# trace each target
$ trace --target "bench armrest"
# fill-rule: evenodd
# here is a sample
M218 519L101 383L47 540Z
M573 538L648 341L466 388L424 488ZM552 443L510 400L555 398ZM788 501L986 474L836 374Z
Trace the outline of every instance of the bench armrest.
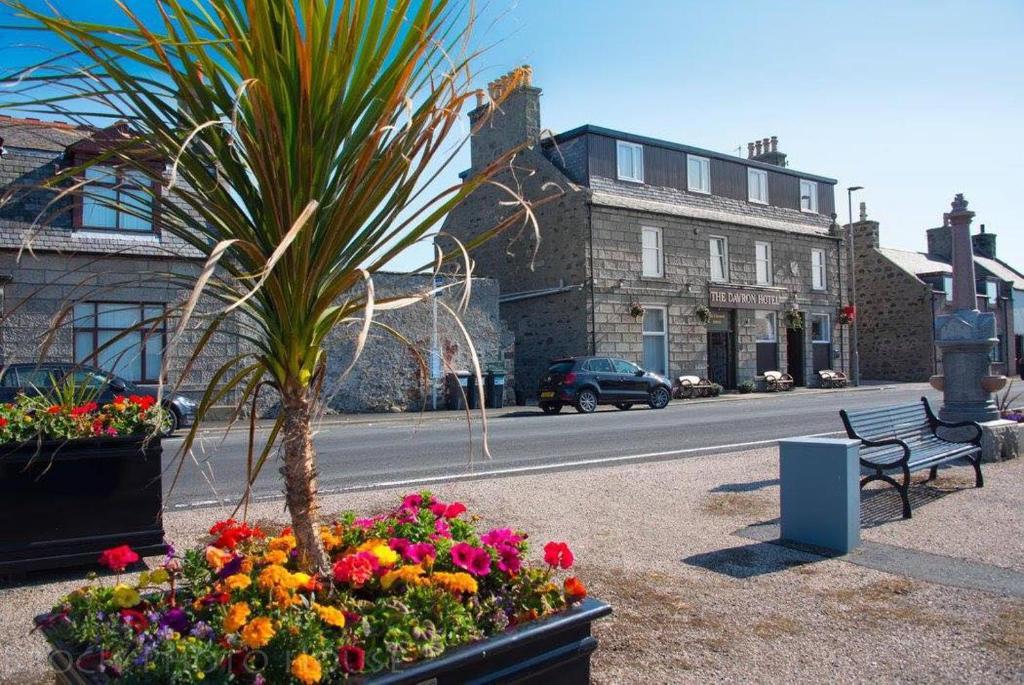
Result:
M909 446L903 439L895 438L875 441L862 438L857 435L857 439L861 440L862 446L867 447L881 447L893 445L899 445L903 450L904 454L902 459L898 463L905 463L909 462L911 451Z
M976 436L973 438L957 440L943 437L942 439L949 442L962 443L971 443L979 447L983 433L979 423L974 421L952 422L944 421L940 419L936 419L936 428L940 427L945 428L965 428L970 427L976 429Z

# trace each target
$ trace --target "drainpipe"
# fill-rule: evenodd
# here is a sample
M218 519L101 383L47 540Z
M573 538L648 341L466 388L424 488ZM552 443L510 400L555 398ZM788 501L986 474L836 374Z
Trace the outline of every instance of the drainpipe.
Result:
M591 329L591 346L590 355L596 354L596 299L594 283L594 262L593 231L592 206L588 201L587 208L588 215L587 220L588 227L589 253L588 259L590 272L586 280L589 284L591 299L590 325Z
M842 233L836 222L837 214L833 212L831 216L832 220L832 227L836 235L840 236L839 245L839 249L837 249L837 281L839 305L842 306L843 300L842 263L843 262L842 247L844 242L841 237ZM848 374L852 373L849 366L850 359L846 357L846 339L848 335L848 330L844 330L840 338L840 352L841 358L846 358L845 369ZM847 245L848 252L853 249L852 243Z

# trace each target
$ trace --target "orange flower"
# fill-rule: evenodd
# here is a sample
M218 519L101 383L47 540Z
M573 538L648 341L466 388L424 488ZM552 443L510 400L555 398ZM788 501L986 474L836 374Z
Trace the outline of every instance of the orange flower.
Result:
M343 612L337 608L313 603L312 607L322 621L328 625L338 628L343 628L345 625L345 616Z
M264 556L262 560L265 563L269 564L284 565L288 560L288 553L281 550L269 550Z
M587 596L587 591L585 585L576 577L572 576L565 579L564 584L564 589L566 597L569 601L576 601L581 600Z
M275 636L275 631L271 620L266 617L257 617L248 623L242 630L241 635L243 640L247 646L253 649L258 649L264 647Z
M243 602L239 602L231 605L228 610L223 623L225 632L231 633L235 632L244 625L247 621L251 611L247 603Z
M288 534L284 534L270 540L268 544L268 550L278 550L287 553L296 547L296 539L294 535Z
M281 587L288 588L291 583L291 578L292 574L285 568L279 565L269 565L260 572L258 581L261 588L268 590L277 587Z
M224 581L225 585L232 591L239 590L243 590L249 587L252 581L249 575L243 573L239 573L227 577Z
M455 594L470 593L476 593L478 589L477 581L470 575L462 572L453 573L443 572L435 572L430 578L431 584L435 585Z
M390 571L381 577L381 585L383 589L388 590L395 582L401 582L407 585L416 585L423 584L426 580L423 578L424 570L421 565L406 565L394 570Z
M307 654L300 654L291 662L291 674L304 685L309 685L320 682L322 676L321 665L315 658Z
M223 567L225 563L231 559L233 555L229 552L210 546L206 548L205 558L207 562L212 569L218 571Z

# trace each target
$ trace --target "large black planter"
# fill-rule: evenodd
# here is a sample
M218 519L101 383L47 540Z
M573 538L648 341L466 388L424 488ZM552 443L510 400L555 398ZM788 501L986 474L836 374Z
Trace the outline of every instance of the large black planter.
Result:
M164 549L162 521L161 439L138 437L94 438L71 441L52 441L22 445L0 445L0 576L73 566L95 565L101 550L126 543L142 556L162 553Z
M445 685L515 683L519 685L587 685L590 680L590 657L597 647L597 641L591 634L591 622L612 612L611 606L589 597L573 608L545 618L520 625L502 634L447 652L438 658L416 663L395 671L346 681L355 685ZM75 667L68 647L54 640L47 626L47 616L39 616L36 621L53 646L51 657L58 683L70 685L104 685L110 681L102 674L84 673Z

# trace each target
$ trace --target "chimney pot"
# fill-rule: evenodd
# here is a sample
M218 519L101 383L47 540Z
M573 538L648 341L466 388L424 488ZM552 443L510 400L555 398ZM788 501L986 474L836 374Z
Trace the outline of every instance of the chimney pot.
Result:
M748 142L748 158L750 158L754 157L754 143L752 142Z
M981 224L980 227L980 231L983 235L986 231L986 229L985 224Z
M860 203L860 221L862 222L867 221L868 217L866 209L866 202L862 201Z
M778 140L777 136L772 135L770 141L771 139L771 151L773 152L777 152Z
M762 141L760 140L755 141L756 156L760 156L762 153Z

